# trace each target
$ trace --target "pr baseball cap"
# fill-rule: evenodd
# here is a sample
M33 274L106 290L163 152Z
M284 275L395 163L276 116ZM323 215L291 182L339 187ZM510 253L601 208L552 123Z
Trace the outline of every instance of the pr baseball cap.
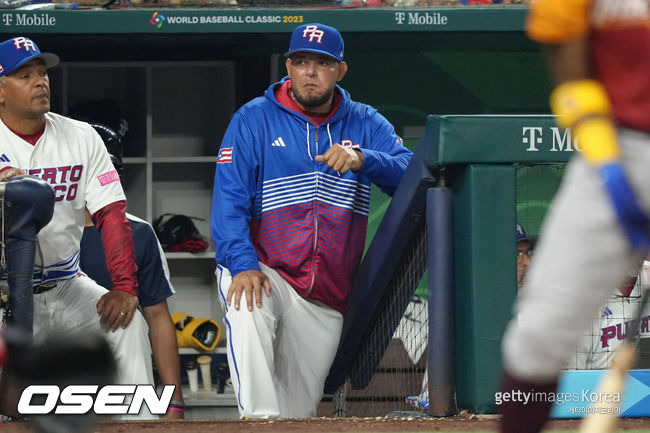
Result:
M329 56L340 62L343 61L344 49L344 44L343 39L339 32L333 27L318 23L311 23L302 25L294 29L291 36L289 49L284 55L287 57L296 52L301 51L315 52Z
M528 240L528 237L525 231L521 225L517 223L516 226L516 241Z
M41 58L47 68L55 66L61 61L58 56L52 53L42 53L38 47L31 39L20 36L5 41L0 44L0 76L5 75L29 61L36 58Z

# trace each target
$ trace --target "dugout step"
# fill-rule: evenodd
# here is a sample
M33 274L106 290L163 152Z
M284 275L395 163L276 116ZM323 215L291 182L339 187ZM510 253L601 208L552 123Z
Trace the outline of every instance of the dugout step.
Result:
M199 352L195 350L180 350L182 392L186 407L185 419L239 419L236 396L230 380L225 349L217 347L213 352ZM206 391L202 382L201 372L197 372L199 384L199 390L194 392L190 390L186 366L188 361L192 361L196 365L198 357L209 355L212 359L210 365L211 375L211 391Z
M213 387L212 391L206 391L200 388L199 391L192 392L188 386L183 386L182 388L185 405L185 419L239 419L239 414L237 406L237 401L232 386L226 386L224 393L217 393L216 389Z

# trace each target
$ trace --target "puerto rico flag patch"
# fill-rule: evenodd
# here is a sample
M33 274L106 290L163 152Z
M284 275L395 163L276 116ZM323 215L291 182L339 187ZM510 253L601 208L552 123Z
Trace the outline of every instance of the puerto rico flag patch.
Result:
M99 181L101 186L104 186L113 182L119 181L120 179L118 174L116 170L113 170L106 173L102 174L101 174L97 177Z
M219 150L217 164L223 163L231 163L232 161L232 156L233 148L231 147L229 148L222 148Z

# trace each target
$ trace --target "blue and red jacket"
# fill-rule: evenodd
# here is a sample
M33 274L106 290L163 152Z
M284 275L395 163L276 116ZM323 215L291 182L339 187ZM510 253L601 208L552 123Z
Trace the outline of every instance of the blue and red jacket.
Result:
M340 106L330 120L318 126L313 125L303 114L285 108L275 98L274 89L284 83L286 79L271 85L264 94L241 107L234 115L225 134L219 153L215 177L211 224L217 263L227 268L233 276L245 270L259 270L258 260L274 269L287 280L302 297L322 302L343 314L364 249L370 202L370 182L374 183L390 196L394 192L412 156L390 123L371 106L350 100L349 94L337 85L336 90L343 97ZM326 152L333 143L358 148L364 155L363 167L357 172L337 173L324 164L314 160L315 156Z

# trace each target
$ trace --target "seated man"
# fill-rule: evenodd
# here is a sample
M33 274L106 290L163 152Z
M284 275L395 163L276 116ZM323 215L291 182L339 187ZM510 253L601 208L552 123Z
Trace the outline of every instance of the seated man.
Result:
M90 125L50 112L50 89L47 69L59 63L58 55L41 52L33 41L24 37L16 37L0 43L0 133L3 157L0 161L0 182L24 173L39 177L51 186L56 196L52 221L38 233L38 254L33 278L34 308L33 334L35 343L40 344L57 335L73 338L78 335L97 334L107 339L117 361L117 382L123 384L153 384L150 350L145 321L138 309L136 270L130 227L125 217L125 197L117 175L101 139ZM79 252L86 207L90 212L102 232L107 264L115 290L108 291L79 270ZM152 418L150 413L141 413L140 418Z
M532 243L523 227L519 223L516 226L516 238L517 260L517 288L519 289L522 287L527 268L530 263L530 258L532 254Z

